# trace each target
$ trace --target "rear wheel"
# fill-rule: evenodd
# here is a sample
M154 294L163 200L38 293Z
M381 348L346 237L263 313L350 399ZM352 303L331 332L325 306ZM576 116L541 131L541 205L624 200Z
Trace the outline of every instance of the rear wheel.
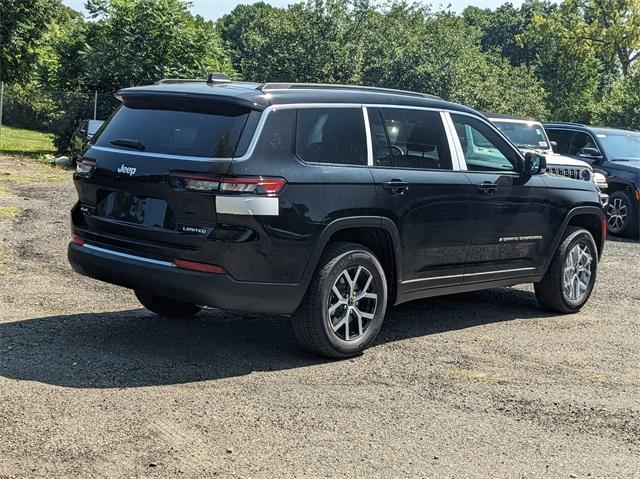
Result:
M160 316L177 319L187 319L192 317L199 312L202 308L196 305L190 303L179 301L156 295L140 290L135 290L135 294L137 298L144 307L154 313Z
M359 354L373 342L377 335L383 322L387 304L387 283L381 264L372 252L363 246L352 243L329 243L302 303L292 317L292 322L294 333L298 340L306 349L317 354L333 358L345 358Z
M638 215L637 206L630 192L622 190L614 192L610 196L609 203L606 210L608 232L614 235L625 236L638 236Z
M543 279L534 285L536 296L540 304L548 309L562 313L570 313L579 311L589 298L596 279L598 258L596 245L591 234L587 230L576 227L569 227L562 242L555 255Z

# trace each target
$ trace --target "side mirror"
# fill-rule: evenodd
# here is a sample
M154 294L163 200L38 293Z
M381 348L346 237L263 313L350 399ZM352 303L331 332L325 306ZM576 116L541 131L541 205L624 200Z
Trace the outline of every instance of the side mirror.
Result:
M598 149L594 148L583 148L578 151L578 156L586 158L595 159L601 158L601 155Z
M550 141L550 143L551 147L554 152L557 152L557 149L558 145L557 141Z
M524 171L524 175L529 176L537 175L545 173L547 167L546 160L545 156L532 152L527 152L525 155Z

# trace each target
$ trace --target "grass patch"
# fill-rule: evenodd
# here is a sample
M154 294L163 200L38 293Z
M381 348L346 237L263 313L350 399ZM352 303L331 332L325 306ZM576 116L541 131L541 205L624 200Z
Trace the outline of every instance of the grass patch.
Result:
M0 142L0 153L8 155L19 155L35 157L56 151L53 141L53 135L36 131L16 128L6 126L2 126Z
M19 215L21 210L17 207L4 206L0 206L0 220L4 220L12 218Z

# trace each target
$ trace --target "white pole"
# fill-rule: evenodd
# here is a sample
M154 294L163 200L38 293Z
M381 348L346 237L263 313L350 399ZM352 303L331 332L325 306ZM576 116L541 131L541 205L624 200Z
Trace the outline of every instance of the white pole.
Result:
M0 146L1 148L2 136L2 124L3 106L4 82L0 80Z
M96 89L94 99L94 120L98 119L97 118L97 107L98 93Z

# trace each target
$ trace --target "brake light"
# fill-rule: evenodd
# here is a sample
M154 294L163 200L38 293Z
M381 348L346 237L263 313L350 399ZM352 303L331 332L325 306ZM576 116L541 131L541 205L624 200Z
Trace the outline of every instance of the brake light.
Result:
M283 188L286 184L286 180L282 178L264 177L226 177L212 176L204 174L178 173L172 173L171 176L173 185L178 188L201 192L209 192L218 191L228 193L273 196L277 195Z
M85 239L80 237L81 236L73 235L72 234L71 242L75 244L80 246L84 245L85 241Z
M190 261L186 260L176 259L175 258L174 263L178 268L201 272L204 272L220 274L225 274L226 272L223 268L217 265Z
M76 162L76 173L81 176L89 176L95 170L96 166L96 161L87 159L83 157L79 157Z

